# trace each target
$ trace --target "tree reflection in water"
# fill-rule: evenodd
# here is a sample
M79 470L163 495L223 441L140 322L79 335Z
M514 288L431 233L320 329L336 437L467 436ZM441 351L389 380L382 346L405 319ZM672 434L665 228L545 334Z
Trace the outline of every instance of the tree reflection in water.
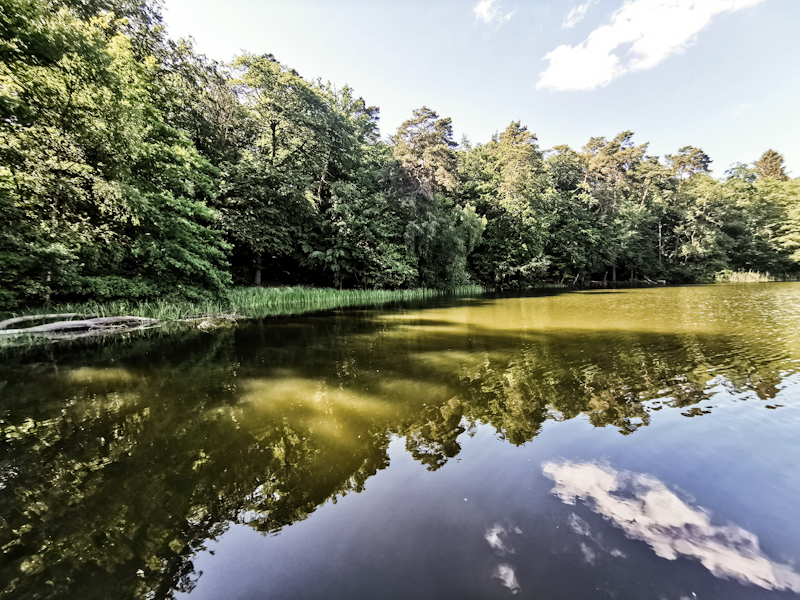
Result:
M480 423L492 425L501 437L518 446L533 439L547 419L566 420L584 414L593 425L614 427L627 436L649 423L652 414L663 406L692 407L709 398L709 372L718 369L727 384L765 398L773 396L789 354L751 339L746 356L738 350L749 340L716 331L676 332L567 328L500 328L432 319L424 313L353 312L246 324L212 334L188 332L171 336L7 351L0 369L0 415L3 449L0 461L0 540L3 550L0 587L5 597L160 598L194 586L192 556L235 522L268 534L305 518L323 503L362 490L367 479L388 465L387 447L393 436L403 436L411 455L433 472L460 452L458 437ZM496 574L512 591L517 585L513 571ZM720 532L707 531L709 541Z

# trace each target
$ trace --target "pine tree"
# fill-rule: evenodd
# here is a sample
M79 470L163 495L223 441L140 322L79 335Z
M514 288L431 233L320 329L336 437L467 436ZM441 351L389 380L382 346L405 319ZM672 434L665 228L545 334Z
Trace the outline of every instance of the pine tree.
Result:
M765 152L759 160L755 162L756 169L759 179L769 178L787 182L789 178L784 169L784 157L776 151L770 149Z

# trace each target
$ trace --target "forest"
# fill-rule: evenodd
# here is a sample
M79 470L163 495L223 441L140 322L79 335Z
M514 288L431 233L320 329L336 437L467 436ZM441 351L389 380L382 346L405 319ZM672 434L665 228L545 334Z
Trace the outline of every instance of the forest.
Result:
M657 158L627 130L612 138L591 137L580 151L564 145L543 149L527 123L511 122L483 144L454 139L452 121L428 107L417 108L391 136L379 132L379 109L366 103L351 87L306 78L271 55L242 54L225 64L206 59L187 41L168 38L157 2L150 0L3 0L0 17L0 310L79 300L207 299L224 296L236 285L302 285L363 289L448 288L471 283L498 290L522 289L545 282L579 285L628 281L682 283L715 281L742 270L795 278L800 270L800 179L789 179L779 152L767 149L756 163L732 165L721 177L711 176L711 158L701 149L689 145Z

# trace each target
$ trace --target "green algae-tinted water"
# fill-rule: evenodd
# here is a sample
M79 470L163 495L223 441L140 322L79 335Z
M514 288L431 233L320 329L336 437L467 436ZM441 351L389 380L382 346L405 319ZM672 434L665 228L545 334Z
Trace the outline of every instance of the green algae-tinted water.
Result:
M0 596L7 598L185 598L189 599L334 598L736 599L797 597L800 592L800 283L547 293L520 297L460 299L413 306L337 312L249 323L208 333L187 332L166 337L75 343L4 352L0 369Z

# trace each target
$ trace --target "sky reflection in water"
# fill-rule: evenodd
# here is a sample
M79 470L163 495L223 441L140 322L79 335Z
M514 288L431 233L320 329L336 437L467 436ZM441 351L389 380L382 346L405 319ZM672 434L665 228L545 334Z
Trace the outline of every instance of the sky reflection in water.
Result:
M736 525L715 526L711 524L711 514L699 508L690 506L654 477L625 471L619 472L609 466L592 463L574 463L568 462L548 462L543 465L543 473L555 481L554 494L567 504L574 505L578 499L587 504L590 508L622 529L628 537L646 542L659 557L674 560L680 556L698 559L715 577L732 578L770 590L786 590L800 593L800 576L790 566L774 562L761 552L757 536ZM588 525L575 514L569 522L578 534L591 536ZM589 557L592 550L583 550Z

